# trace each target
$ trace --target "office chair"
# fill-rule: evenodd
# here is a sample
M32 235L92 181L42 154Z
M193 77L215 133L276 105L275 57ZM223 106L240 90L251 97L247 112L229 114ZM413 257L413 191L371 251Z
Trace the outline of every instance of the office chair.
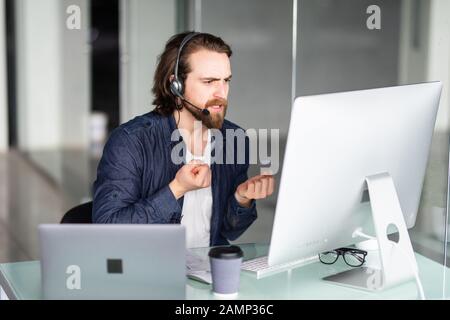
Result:
M63 219L62 217L61 223L92 223L92 201L74 207L64 214Z

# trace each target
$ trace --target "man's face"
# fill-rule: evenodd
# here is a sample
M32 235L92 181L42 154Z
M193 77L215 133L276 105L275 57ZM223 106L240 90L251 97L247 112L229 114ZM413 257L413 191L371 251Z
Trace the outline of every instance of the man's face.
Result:
M185 83L185 89L184 98L200 108L207 108L210 113L207 117L200 112L202 111L197 110L186 104L184 105L193 115L196 119L201 120L206 127L211 128L221 128L225 117L228 101L227 100L229 89L229 83L231 79L231 71L230 60L226 54L207 50L200 50L190 55L188 62L192 70L187 76Z

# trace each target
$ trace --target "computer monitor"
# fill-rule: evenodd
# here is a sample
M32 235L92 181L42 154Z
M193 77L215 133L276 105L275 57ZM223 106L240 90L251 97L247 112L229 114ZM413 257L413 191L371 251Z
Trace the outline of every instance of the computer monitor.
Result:
M296 99L292 108L290 124L268 258L268 265L277 265L359 242L366 239L354 236L354 231L360 229L369 234L374 232L371 206L367 191L366 177L387 172L393 180L407 228L413 227L415 223L436 119L442 85L438 82L427 83L300 97Z

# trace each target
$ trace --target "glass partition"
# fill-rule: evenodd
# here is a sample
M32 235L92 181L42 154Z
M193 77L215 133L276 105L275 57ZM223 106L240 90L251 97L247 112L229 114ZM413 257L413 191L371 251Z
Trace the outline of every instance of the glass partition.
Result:
M350 0L343 1L323 0L299 0L298 5L296 72L296 96L407 84L439 80L443 82L443 90L425 178L419 210L415 226L409 232L415 251L439 263L446 261L445 239L446 231L448 170L449 162L449 135L448 112L450 107L448 95L449 87L449 50L450 28L448 13L450 9L449 4L438 1L380 1ZM375 13L368 8L375 3L378 7L380 15L380 29L372 29L368 26L374 22L370 17Z
M231 45L233 52L231 60L233 78L231 82L229 97L229 108L227 112L227 118L246 129L254 129L258 134L260 129L267 129L267 135L261 134L262 139L272 137L270 129L278 129L280 138L280 155L283 151L290 117L292 90L292 43L293 1L247 0L243 1L239 0L222 1L218 0L197 1L197 13L201 11L201 16L195 14L195 21L194 25L201 26L201 31L218 35ZM258 218L245 234L239 238L238 242L269 242L271 234L277 191L272 196L258 203ZM256 164L249 169L249 176L259 174L260 165ZM280 172L275 177L278 184Z
M195 0L183 8L188 11L188 28L217 34L231 44L234 52L232 59L233 82L230 91L230 104L228 118L246 128L280 128L280 170L277 175L277 183L282 169L285 141L288 130L292 98L298 96L381 87L438 80L443 81L444 87L423 189L416 226L409 230L414 249L423 255L440 263L444 261L445 223L447 200L448 152L448 110L449 62L448 41L450 32L448 20L442 12L449 12L442 2L418 0L411 1L327 0L296 0L279 2L250 0L243 1ZM270 241L271 230L278 188L272 197L258 206L260 218L237 242L260 241ZM259 167L255 165L249 174L256 174ZM379 22L374 15L379 14Z

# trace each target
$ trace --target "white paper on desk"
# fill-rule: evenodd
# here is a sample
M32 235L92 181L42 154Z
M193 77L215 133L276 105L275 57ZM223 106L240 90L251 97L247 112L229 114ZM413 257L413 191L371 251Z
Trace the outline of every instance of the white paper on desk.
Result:
M189 250L186 250L186 266L188 271L210 271L210 266L209 259L205 259L194 253Z
M209 284L212 284L212 276L210 271L188 271L187 273L187 277L191 279Z
M187 276L191 279L210 284L212 283L212 278L210 270L210 266L209 259L205 259L194 253L189 250L186 250L186 269Z

